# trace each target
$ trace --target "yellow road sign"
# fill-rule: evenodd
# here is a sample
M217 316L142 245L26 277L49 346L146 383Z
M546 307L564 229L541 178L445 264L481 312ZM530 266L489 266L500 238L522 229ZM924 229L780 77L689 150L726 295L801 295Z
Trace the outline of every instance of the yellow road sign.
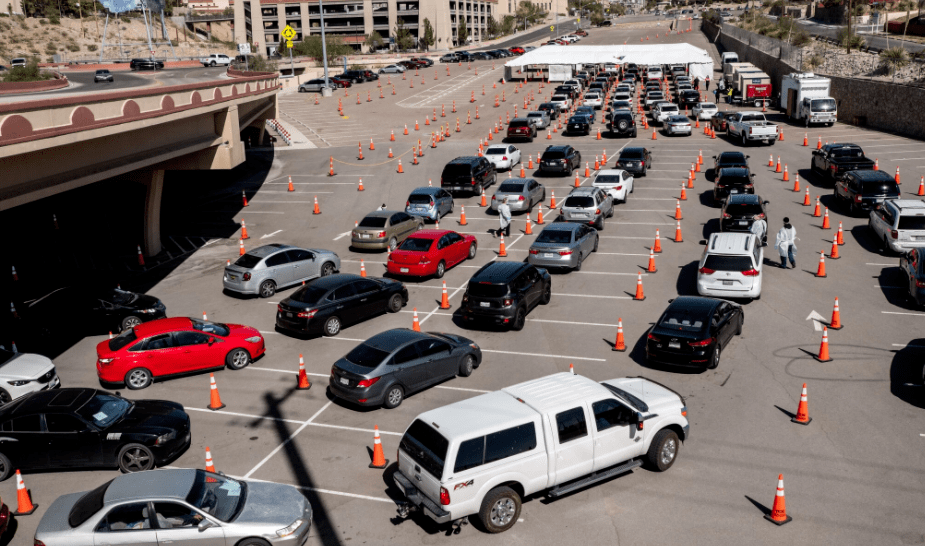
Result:
M296 31L290 26L288 25L282 30L281 34L284 38L290 41L296 37Z
M553 32L555 32L555 27L554 25L550 27L550 31Z
M581 17L577 18L577 22L579 23L581 22L581 18L579 18Z
M287 48L293 48L293 44L291 40L287 40L286 44Z

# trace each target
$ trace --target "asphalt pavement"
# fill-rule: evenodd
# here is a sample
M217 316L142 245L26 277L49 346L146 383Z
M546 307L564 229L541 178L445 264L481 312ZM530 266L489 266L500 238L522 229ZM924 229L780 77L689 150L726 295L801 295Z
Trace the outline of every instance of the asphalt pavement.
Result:
M925 50L925 44L909 41L903 41L900 36L890 35L889 39L885 34L872 34L864 33L860 35L864 38L867 46L881 50L891 47L901 46L911 52L920 52ZM811 20L805 19L796 21L805 31L814 36L823 36L834 39L836 38L838 31L844 26L838 25L830 25Z

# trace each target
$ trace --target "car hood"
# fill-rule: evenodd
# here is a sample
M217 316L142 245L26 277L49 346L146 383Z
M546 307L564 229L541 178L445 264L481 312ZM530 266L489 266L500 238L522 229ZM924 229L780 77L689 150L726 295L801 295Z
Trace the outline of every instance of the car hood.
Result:
M258 330L252 327L244 325L234 324L226 324L230 330L228 338L235 337L250 337L256 335L262 336Z
M126 307L130 307L134 309L148 309L152 308L162 302L158 298L153 296L142 294L134 294L138 297Z
M174 402L154 400L137 400L132 410L111 429L115 432L121 430L127 432L157 432L152 429L168 429L164 432L179 429L190 420L182 405Z
M247 494L244 507L239 515L232 522L237 525L245 525L249 524L262 525L270 524L277 525L281 528L289 525L297 519L306 517L311 519L311 508L305 496L293 486L273 483L247 481Z
M606 383L615 386L640 399L646 403L649 407L649 412L654 412L657 408L675 405L681 405L682 403L678 394L656 383L640 377L641 378L626 378L604 381Z
M5 380L16 379L28 380L32 379L36 379L54 368L53 362L49 359L41 355L20 353L16 357L9 361L0 368L0 378Z
M64 537L66 535L73 537L74 531L68 523L68 518L72 509L77 502L87 492L79 492L67 494L57 498L46 510L40 521L35 533L35 539L49 543L53 543L50 538L58 536Z

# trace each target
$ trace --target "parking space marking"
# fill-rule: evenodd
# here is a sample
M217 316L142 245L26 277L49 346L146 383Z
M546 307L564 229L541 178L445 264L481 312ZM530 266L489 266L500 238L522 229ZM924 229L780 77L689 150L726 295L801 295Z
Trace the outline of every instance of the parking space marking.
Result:
M634 298L627 296L609 296L594 294L578 294L556 293L552 293L553 296L562 297L573 297L592 298L596 299L600 298L609 299L614 299L629 300Z
M253 419L276 421L318 427L352 431L372 434L375 429L370 429L327 424L276 418L264 416L238 413L221 410L214 411L204 408L199 408L187 407L184 409L215 415L228 415ZM380 434L396 436L401 436L403 433L386 431L380 429ZM367 341L365 340L355 340L358 341Z
M490 350L482 349L482 352L486 352L522 356L528 356L546 358L553 358L571 360L587 361L606 362L606 359L583 357L560 355L533 353L516 352L510 351Z
M220 410L216 411L203 408L190 407L186 407L185 410L190 411L196 411L209 414L214 413L254 419L259 419L272 421L285 422L297 424L302 424L303 421L262 416L253 415Z
M914 348L918 348L925 349L925 345L905 344L899 344L895 343L891 346L897 347Z
M292 433L279 445L273 450L247 473L244 475L244 479L248 479L255 472L284 447L292 441L297 435L314 421L314 419L330 406L334 400L330 401L321 408L308 420L301 426Z
M864 265L877 266L895 266L899 267L897 263L867 263Z

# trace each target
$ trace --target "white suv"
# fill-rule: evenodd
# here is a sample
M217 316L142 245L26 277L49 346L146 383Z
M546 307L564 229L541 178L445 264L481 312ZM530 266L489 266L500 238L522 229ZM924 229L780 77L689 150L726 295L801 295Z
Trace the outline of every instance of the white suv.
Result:
M885 200L880 207L871 211L869 225L875 235L883 244L884 252L895 252L902 253L914 247L925 247L925 200L899 199L895 200Z
M699 263L697 282L697 293L704 296L761 299L763 250L761 243L753 233L713 233L707 243Z
M658 103L653 109L653 115L654 121L663 124L672 116L680 115L680 111L678 106L669 102L665 102L663 103Z

